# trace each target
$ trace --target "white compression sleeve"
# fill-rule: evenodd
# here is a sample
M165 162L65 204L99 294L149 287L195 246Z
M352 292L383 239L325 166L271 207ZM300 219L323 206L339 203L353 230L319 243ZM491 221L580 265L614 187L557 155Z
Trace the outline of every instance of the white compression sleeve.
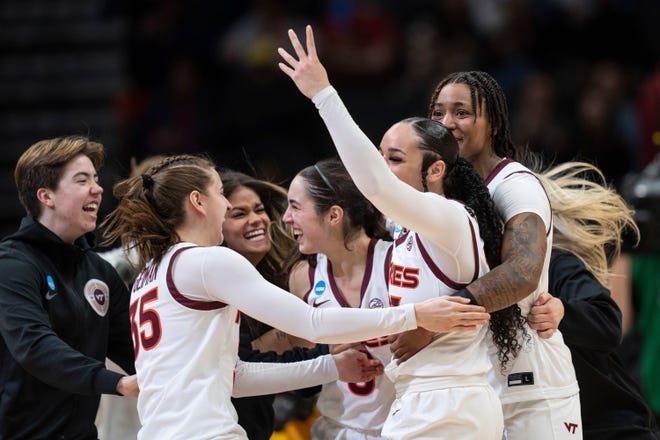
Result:
M276 393L306 388L331 382L338 380L338 372L332 355L325 355L314 359L288 363L255 363L239 361L236 368L234 385L232 397L243 397Z
M412 304L393 308L377 309L328 308L318 309L313 308L293 295L267 282L246 259L234 251L225 247L216 246L212 247L195 247L182 252L174 263L173 274L174 283L182 294L192 299L207 301L220 301L230 304L259 321L268 324L285 332L318 343L349 343L401 332L417 327L415 312Z
M433 193L421 192L398 179L389 169L384 159L372 143L353 120L336 91L333 87L327 87L314 96L313 100L330 133L341 159L358 188L383 214L410 230L417 232L434 245L469 265L473 265L473 258L468 214L460 204ZM466 270L470 274L474 270Z

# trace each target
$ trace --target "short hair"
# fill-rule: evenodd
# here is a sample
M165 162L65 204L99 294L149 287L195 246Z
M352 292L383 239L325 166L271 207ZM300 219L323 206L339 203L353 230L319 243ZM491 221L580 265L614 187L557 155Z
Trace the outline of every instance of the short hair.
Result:
M39 141L28 148L20 157L14 171L14 177L19 199L28 214L36 218L41 214L42 206L36 195L39 188L47 188L56 190L66 164L79 155L85 155L90 159L96 171L103 165L104 157L104 148L102 144L91 140L84 136L68 136Z

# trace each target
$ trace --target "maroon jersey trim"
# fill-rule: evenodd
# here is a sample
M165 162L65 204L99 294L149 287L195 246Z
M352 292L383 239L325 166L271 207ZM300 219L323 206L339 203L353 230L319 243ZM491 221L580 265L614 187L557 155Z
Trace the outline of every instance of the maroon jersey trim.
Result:
M167 268L166 279L169 291L174 300L186 307L196 310L201 310L203 311L220 309L227 306L226 303L218 301L202 301L190 299L178 290L174 283L172 275L173 264L178 255L183 251L198 246L189 246L187 247L183 247L175 251L171 257Z

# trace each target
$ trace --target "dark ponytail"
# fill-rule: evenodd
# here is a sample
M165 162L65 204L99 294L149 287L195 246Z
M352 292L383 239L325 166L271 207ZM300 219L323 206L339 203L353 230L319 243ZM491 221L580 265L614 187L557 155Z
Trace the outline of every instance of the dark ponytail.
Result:
M465 158L458 158L451 167L447 169L443 182L445 197L463 202L469 208L479 224L480 235L484 241L485 254L491 268L500 264L501 252L502 225L489 192L482 179L470 163Z
M441 123L424 118L409 118L400 122L410 123L421 141L418 147L425 153L422 164L422 184L426 190L426 171L434 161L442 159L445 163L446 169L443 181L443 189L446 197L462 202L468 209L478 222L480 235L484 242L484 249L488 263L491 269L501 264L502 221L496 211L492 198L482 179L471 164L465 159L458 156L458 144L449 130ZM505 369L510 359L516 357L522 346L519 340L519 334L527 337L524 318L518 305L515 304L492 314L489 325L493 335L493 342L497 347L501 370Z

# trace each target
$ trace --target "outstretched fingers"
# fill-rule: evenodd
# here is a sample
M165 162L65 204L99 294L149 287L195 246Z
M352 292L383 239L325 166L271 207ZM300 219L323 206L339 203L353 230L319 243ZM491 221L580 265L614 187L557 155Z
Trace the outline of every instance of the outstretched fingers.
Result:
M296 33L292 29L288 29L288 34L289 38L298 58L298 60L303 61L303 59L307 57L305 50L299 40Z
M307 26L306 30L307 42L307 54L301 44L296 34L292 29L287 32L296 54L291 54L282 48L278 48L278 52L284 61L278 64L279 68L288 76L292 79L300 91L306 96L311 99L319 92L330 85L326 71L317 56L313 33L311 26Z
M283 48L279 48L277 49L279 54L288 65L294 68L295 68L298 63L298 60L297 60L284 49Z
M287 64L279 62L278 65L282 71L291 77L295 72L299 64L306 55L304 50L298 39L297 34L291 29L288 30L288 35L298 59L290 54L284 49L280 47L277 50L279 54Z
M314 60L318 59L313 31L311 25L306 25L306 36L307 54L309 58Z

